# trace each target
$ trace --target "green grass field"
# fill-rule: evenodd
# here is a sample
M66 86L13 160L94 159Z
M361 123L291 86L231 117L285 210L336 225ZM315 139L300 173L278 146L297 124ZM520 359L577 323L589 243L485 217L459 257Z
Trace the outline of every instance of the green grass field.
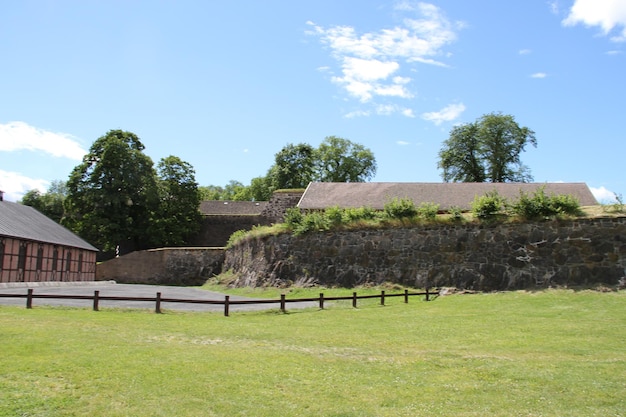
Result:
M414 296L407 305L400 298L388 299L386 306L362 302L357 310L343 303L321 310L238 312L226 318L220 313L188 313L112 310L96 312L84 309L0 307L0 416L417 416L626 416L626 293L552 290L534 293L520 292L446 296L427 303Z

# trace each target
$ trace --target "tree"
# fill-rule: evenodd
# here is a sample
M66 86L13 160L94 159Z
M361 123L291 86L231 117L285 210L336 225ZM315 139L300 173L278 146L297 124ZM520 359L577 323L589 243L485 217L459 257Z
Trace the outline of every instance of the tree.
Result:
M65 182L58 180L53 180L46 192L42 194L39 190L33 189L25 193L21 201L21 204L33 207L40 212L60 224L64 214L64 203L67 193L67 187Z
M316 176L319 181L326 182L363 182L372 178L376 172L376 162L373 153L362 145L354 143L346 139L334 136L328 136L320 145L316 152L317 175Z
M498 113L490 113L483 116L475 122L454 127L439 153L438 167L443 170L442 176L445 182L527 182L532 181L529 168L522 164L520 158L521 153L529 143L536 147L537 143L535 136L535 132L526 127L520 127L515 121L514 116Z
M315 178L315 161L316 151L311 145L302 143L295 145L289 144L282 148L282 150L275 155L275 163L268 173L273 190L280 189L293 189L304 188Z
M159 201L158 212L153 216L154 220L152 227L152 241L159 246L179 246L185 244L191 236L199 230L201 219L201 215L199 211L200 195L195 177L195 172L192 166L188 163L175 156L170 156L161 159L157 167L158 179L157 178Z
M73 169L68 182L68 195L65 201L66 216L65 224L81 236L105 251L112 251L119 245L123 252L146 248L151 240L149 234L152 217L158 208L158 199L155 173L151 159L143 153L144 146L134 133L118 130L112 130L95 141L81 163Z

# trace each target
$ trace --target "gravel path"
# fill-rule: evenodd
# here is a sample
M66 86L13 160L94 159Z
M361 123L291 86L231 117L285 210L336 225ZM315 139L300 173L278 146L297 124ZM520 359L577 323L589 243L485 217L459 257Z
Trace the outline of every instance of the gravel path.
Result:
M29 288L33 288L33 295L72 295L93 296L95 291L99 291L99 297L145 297L156 298L157 291L161 293L161 298L179 299L224 301L225 294L193 288L183 287L125 284L117 284L112 281L102 282L62 283L22 283L0 284L0 294L13 294L26 295ZM161 310L198 311L224 311L224 304L201 304L162 302ZM33 298L33 308L44 305L53 306L64 306L84 308L93 308L93 299L86 300ZM155 309L155 301L133 301L99 300L99 308L122 308ZM280 307L279 302L269 304L259 304L229 305L229 312L276 309ZM0 296L0 305L13 305L26 306L26 298L6 298ZM316 307L318 303L310 302L300 302L296 303L287 303L286 309ZM252 298L237 296L230 296L230 301L247 300L256 300Z

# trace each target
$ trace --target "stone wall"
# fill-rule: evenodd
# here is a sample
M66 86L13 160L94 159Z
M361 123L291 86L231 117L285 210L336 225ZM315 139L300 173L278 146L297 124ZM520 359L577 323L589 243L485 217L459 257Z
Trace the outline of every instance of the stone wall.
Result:
M283 235L254 239L227 250L223 269L235 272L239 277L237 284L243 286L280 286L294 283L352 287L359 284L391 282L416 287L436 287L447 286L484 291L541 288L551 286L584 286L600 284L614 286L625 275L626 261L626 217L529 223L489 225L480 224L438 225L394 229L345 231L308 234L298 237Z
M113 280L119 283L138 284L171 285L192 286L201 285L210 277L221 273L224 256L224 250L220 248L162 248L135 252L98 264L96 268L96 280Z
M263 216L273 223L282 222L287 209L296 207L303 194L303 191L278 191L273 193L271 198L261 215Z
M190 240L189 245L193 246L212 247L222 247L226 245L230 236L235 232L239 230L251 230L253 226L260 225L271 225L269 219L259 215L204 215L202 221L202 225L199 233Z

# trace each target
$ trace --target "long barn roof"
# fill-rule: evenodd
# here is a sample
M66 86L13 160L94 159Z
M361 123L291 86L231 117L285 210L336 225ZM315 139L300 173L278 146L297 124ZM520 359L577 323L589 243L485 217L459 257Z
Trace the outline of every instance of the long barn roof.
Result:
M418 206L423 203L437 203L442 211L454 207L459 207L466 210L470 209L475 197L484 195L496 189L497 193L511 201L519 198L521 192L531 194L543 187L547 195L553 194L557 195L562 194L571 195L577 198L581 206L598 205L597 201L585 183L434 183L396 182L343 183L321 182L311 182L307 188L297 206L303 209L323 209L335 206L342 208L370 207L374 209L383 209L386 203L395 198L404 199L410 199Z
M0 201L0 236L4 236L40 242L60 245L94 251L99 250L72 232L31 207L16 203L4 201Z

